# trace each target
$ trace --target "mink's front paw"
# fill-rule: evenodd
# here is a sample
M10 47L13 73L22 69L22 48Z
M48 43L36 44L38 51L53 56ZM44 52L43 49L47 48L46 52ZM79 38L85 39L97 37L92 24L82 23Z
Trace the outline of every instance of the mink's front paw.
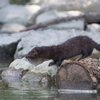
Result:
M53 60L52 62L49 63L49 66L51 66L55 64Z

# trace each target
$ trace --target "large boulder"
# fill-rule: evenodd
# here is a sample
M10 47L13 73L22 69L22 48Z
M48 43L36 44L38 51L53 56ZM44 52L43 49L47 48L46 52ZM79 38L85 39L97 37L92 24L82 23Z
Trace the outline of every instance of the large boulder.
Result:
M69 89L92 89L93 84L92 83L91 78L89 74L81 65L73 63L71 64L70 62L69 64L67 63L61 67L58 72L56 78L57 76L57 82L56 82L59 89L66 89L64 88Z

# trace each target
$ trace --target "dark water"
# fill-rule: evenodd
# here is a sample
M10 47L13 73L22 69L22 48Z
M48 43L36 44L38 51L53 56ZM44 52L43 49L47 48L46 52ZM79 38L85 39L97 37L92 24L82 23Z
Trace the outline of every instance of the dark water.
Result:
M87 93L88 94L84 93L86 94L82 93L71 93L73 94L69 93L61 93L56 90L52 89L53 90L49 89L44 89L38 90L40 89L34 90L35 89L31 90L33 89L29 90L31 89L26 90L22 88L16 89L12 88L8 88L9 87L5 88L1 88L0 91L0 100L100 100L100 96L99 93L95 94L91 94ZM1 62L0 65L0 69L1 71L7 68L10 62L8 61L6 62Z

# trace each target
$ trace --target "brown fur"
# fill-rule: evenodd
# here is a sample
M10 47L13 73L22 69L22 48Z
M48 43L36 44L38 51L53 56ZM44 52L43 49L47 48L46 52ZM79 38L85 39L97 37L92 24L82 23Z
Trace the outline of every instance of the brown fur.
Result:
M93 48L97 48L95 49L100 50L100 44L98 44L90 38L86 36L77 36L75 37L70 39L59 45L55 46L48 46L36 47L31 50L26 56L26 58L34 59L35 58L42 58L53 59L53 62L49 64L51 65L54 64L57 64L59 67L64 59L68 59L70 58L81 54L82 56L79 60L89 56L92 54Z

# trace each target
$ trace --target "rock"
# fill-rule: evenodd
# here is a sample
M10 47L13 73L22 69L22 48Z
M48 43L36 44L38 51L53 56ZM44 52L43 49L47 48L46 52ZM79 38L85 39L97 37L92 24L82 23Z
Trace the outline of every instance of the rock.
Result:
M0 46L0 57L1 59L0 60L5 60L9 59L14 58L14 54L16 50L17 46L17 45L19 41L15 41L17 42L14 42L5 46L5 45Z
M45 74L46 73L52 77L56 74L57 70L57 66L55 65L53 65L49 67L49 63L53 61L52 60L49 60L45 61L42 63L38 65L31 70L31 72Z
M67 40L67 39L71 38L75 36L81 35L85 35L90 37L98 43L100 43L100 38L99 40L100 34L97 32L89 32L77 30L59 30L47 29L49 30L44 30L40 31L42 30L37 31L33 31L32 29L32 31L28 31L26 32L27 34L22 38L17 47L16 53L15 54L15 58L20 58L27 54L30 50L31 52L31 49L37 46L47 46L60 44ZM52 41L50 40L51 38L52 40Z
M83 90L86 89L92 89L93 86L90 75L89 74L84 68L84 67L81 66L81 65L73 63L67 63L63 65L62 66L59 70L56 77L57 77L57 82L56 82L59 89L80 89L78 90L83 89Z
M33 65L35 64L30 62L26 59L24 58L20 59L17 59L15 60L10 64L8 69L2 72L1 76L3 81L8 84L9 87L14 87L18 88L21 85L26 88L28 86L26 85L32 86L32 88L36 89L42 87L40 88L45 87L47 87L49 83L48 82L48 76L49 74L52 78L56 73L57 72L57 68L58 67L54 66L49 67L49 63L53 60L46 61L42 63L37 65L38 66Z
M12 87L18 89L25 89L28 87L22 83L21 79L23 75L23 71L25 71L21 69L17 69L17 70L13 68L8 68L8 69L2 72L1 76L4 83L5 84L9 87Z
M31 63L28 59L24 58L21 58L23 59L15 59L9 66L9 68L13 68L17 70L19 69L28 70L31 72L36 73L36 74L39 73L47 75L47 74L51 76L52 77L56 74L57 70L57 66L53 65L54 66L49 67L49 63L53 61L52 60L48 60L43 62L39 64L38 65L38 61L33 60Z
M36 22L37 23L41 23L48 22L48 21L62 17L67 17L78 16L83 15L83 13L79 11L73 11L63 12L59 12L55 10L51 10L47 11L43 13L38 16L37 15ZM54 25L49 26L49 28L60 29L73 29L71 28L76 29L78 29L83 30L84 28L84 20L85 19L81 18L77 20L73 20L61 23L58 23Z
M0 3L0 8L4 7L10 4L10 0L1 0Z
M26 70L29 69L27 70L32 70L33 67L35 67L35 65L29 62L28 59L24 58L20 59L16 59L8 66L11 68L18 69L16 70L21 69Z
M30 72L28 72L23 76L22 80L25 84L26 81L27 84L31 84L29 85L34 89L39 89L43 87L46 87L47 89L48 84L48 80L46 75L43 76L43 74Z
M39 10L41 8L39 6L33 5L27 6L29 5L25 6L23 6L19 5L21 6L17 5L9 5L1 9L0 10L0 15L1 13L0 18L0 22L3 23L18 23L24 25L26 25L28 22L31 16ZM34 10L29 10L32 9Z
M18 34L9 34L11 35L7 34L0 34L0 57L1 59L0 60L5 60L6 58L6 60L14 57L14 54L16 50L18 42L19 42L22 36L24 36L24 34L22 33Z
M70 1L68 0L53 0L55 1L49 0L50 1L42 0L43 1L39 0L31 0L30 3L33 4L38 4L44 6L46 5L47 6L51 5L55 7L60 10L66 10L64 11L69 10L71 10L76 9L74 10L88 11L96 11L94 12L98 11L99 12L100 3L99 0L73 0L75 1L71 0Z
M93 74L97 74L94 72L96 71L100 68L97 67L96 69L92 68L97 64L98 64L96 59L88 58L84 59L80 61L74 61L68 60L63 63L60 68L57 69L57 67L53 65L54 66L49 66L49 63L53 60L44 61L43 63L36 65L38 66L31 65L33 64L26 59L24 58L20 59L18 59L12 62L7 70L3 71L1 75L3 81L9 85L7 86L13 87L20 88L18 87L25 88L32 87L32 89L47 88L49 86L51 87L56 85L58 89L85 89L85 90L94 88L95 90L97 85L97 80L98 78ZM98 75L100 76L100 71Z
M15 81L19 81L21 79L22 71L23 70L17 70L13 68L10 68L6 69L6 70L2 72L1 76L3 81L7 83L10 83Z
M1 29L1 32L4 33L11 33L18 32L25 29L26 27L20 24L14 23L6 23L8 24L4 24Z
M98 32L100 32L100 25L95 23L87 25L87 31Z

